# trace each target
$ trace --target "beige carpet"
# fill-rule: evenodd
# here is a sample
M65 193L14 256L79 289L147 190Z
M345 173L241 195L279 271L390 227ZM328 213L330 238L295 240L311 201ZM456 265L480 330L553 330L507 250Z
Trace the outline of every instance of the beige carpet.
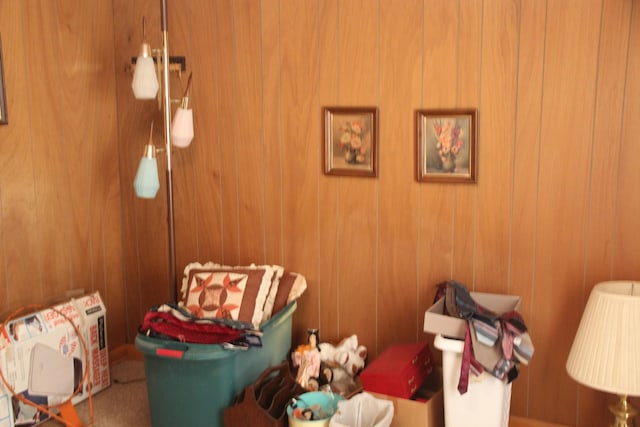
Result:
M93 425L91 421L88 399L76 405L76 409L84 427L133 427L144 427L151 426L146 384L143 361L126 360L112 365L111 370L112 385L93 396ZM63 424L55 420L50 420L40 425L44 427L52 427L63 426Z

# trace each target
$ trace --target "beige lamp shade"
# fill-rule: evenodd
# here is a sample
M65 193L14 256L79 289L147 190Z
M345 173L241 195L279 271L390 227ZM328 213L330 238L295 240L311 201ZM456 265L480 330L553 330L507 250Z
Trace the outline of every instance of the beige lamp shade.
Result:
M159 89L159 85L155 63L151 54L151 49L148 43L143 43L142 45L140 54L137 59L132 82L132 88L136 99L146 100L149 99L155 99Z
M566 364L567 373L576 381L591 388L620 395L640 396L640 281L610 281L597 284L592 290L587 303Z

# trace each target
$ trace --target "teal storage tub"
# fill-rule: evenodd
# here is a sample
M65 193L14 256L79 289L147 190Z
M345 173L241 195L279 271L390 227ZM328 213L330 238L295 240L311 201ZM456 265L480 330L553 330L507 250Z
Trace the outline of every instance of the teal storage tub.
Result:
M265 369L279 364L286 359L291 348L292 318L297 303L293 301L273 317L262 325L262 347L253 347L247 350L227 350L221 345L192 344L154 338L138 334L135 340L135 345L143 354L152 427L180 427L187 426L210 427L223 427L223 410L232 403L234 397L257 379Z

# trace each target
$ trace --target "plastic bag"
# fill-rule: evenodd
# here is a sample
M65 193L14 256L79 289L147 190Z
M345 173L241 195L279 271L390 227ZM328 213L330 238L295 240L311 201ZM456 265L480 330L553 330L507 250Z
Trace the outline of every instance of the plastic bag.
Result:
M338 409L336 413L330 420L329 427L389 427L391 423L394 413L393 403L387 400L379 399L368 393L362 392L354 396L348 400L338 402Z

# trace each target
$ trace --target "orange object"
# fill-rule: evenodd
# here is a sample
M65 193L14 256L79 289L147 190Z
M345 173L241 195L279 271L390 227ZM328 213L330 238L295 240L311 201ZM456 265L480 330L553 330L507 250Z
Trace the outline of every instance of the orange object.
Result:
M67 427L83 427L82 421L80 419L74 406L71 402L72 401L68 401L64 403L59 407L60 414L64 422Z

